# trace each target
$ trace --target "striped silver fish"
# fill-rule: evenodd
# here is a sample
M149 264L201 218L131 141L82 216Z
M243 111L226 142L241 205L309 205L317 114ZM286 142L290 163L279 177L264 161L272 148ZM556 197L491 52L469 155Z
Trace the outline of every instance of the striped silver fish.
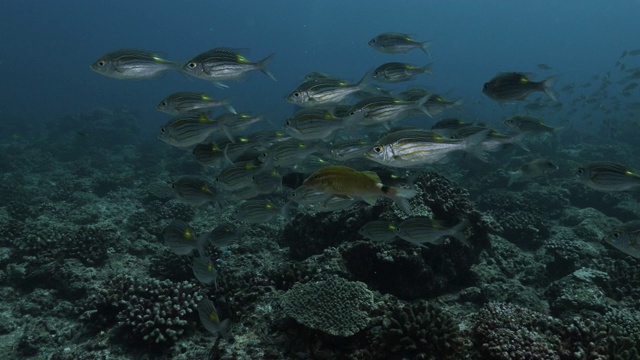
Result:
M218 200L218 196L215 192L215 189L211 187L205 180L195 176L183 176L172 183L172 187L178 200L183 203L194 206L200 206L210 202L214 202Z
M230 319L227 319L220 321L217 311L212 301L207 298L205 298L198 303L197 308L200 320L203 325L209 332L215 336L215 342L220 337L227 339L230 337L229 331L230 327Z
M530 94L538 91L543 92L554 101L557 101L551 87L555 81L555 77L550 77L543 81L537 82L530 80L525 74L517 72L508 72L499 74L484 84L482 92L490 98L501 103L517 100L524 100Z
M372 147L365 153L365 157L378 163L394 167L406 168L418 166L426 164L445 163L449 160L449 156L452 152L461 151L466 151L486 162L486 157L479 145L486 136L489 130L482 131L472 136L465 140L460 140L448 139L437 133L431 131L416 129L409 130L401 130L393 132L383 137Z
M122 49L104 55L94 62L90 67L94 71L98 73L112 78L121 79L147 79L156 77L162 73L169 70L177 70L178 68L176 63L162 59L157 55L151 52L140 50L126 49Z
M609 162L596 162L584 165L577 168L574 174L577 179L588 187L601 191L628 191L640 186L640 175L634 170L626 166L617 163Z
M277 167L282 167L287 168L295 166L302 161L308 156L319 151L318 145L314 144L309 145L297 140L290 140L276 143L271 146L262 154L258 158L263 164L264 168Z
M240 190L241 189L253 185L253 176L264 170L263 168L251 162L245 164L232 166L226 168L216 177L216 181L219 186L225 190L230 191Z
M218 274L213 262L207 257L202 254L201 255L193 259L192 268L194 274L198 281L199 281L204 285L211 285L213 284L216 289L217 287L217 278Z
M402 33L388 32L379 35L371 39L367 44L380 52L397 54L398 53L406 53L414 49L420 49L428 55L430 56L427 48L430 43L429 41L417 41L413 39L407 34Z
M355 84L344 81L338 79L328 78L309 80L305 82L287 96L286 101L302 107L309 107L328 106L340 103L350 95L370 88L366 81L370 77L367 72L359 82Z
M204 93L192 92L178 92L168 96L161 101L156 107L157 110L173 115L178 115L182 113L198 110L207 110L219 107L223 107L233 114L237 113L235 109L230 104L228 99L222 99L220 100L214 99Z
M364 99L359 102L350 109L347 124L364 126L379 125L403 119L416 114L419 111L429 116L431 116L424 104L428 99L428 95L417 101L406 101L397 99L393 97L381 96L377 96Z
M332 212L347 209L355 204L363 202L358 199L348 198L336 196L332 195L327 199L321 202L310 207L313 210L320 212Z
M217 121L210 119L205 113L187 113L174 118L160 128L158 139L172 146L183 148L189 148L204 141L215 131L222 128Z
M253 71L260 71L274 80L276 80L266 67L268 63L276 53L270 55L258 62L252 62L243 56L238 54L236 50L228 48L216 48L198 55L189 61L182 67L182 71L194 77L205 80L214 82L217 86L224 87L228 87L219 82L230 80L237 81L242 79L249 73Z
M271 171L266 171L260 172L252 176L253 184L256 188L259 195L270 194L276 192L282 188L282 177L276 169L272 169Z
M622 225L614 229L605 237L605 241L619 250L629 255L640 259L640 220L633 220Z
M251 125L264 119L264 116L260 115L254 116L246 114L241 114L227 113L219 116L215 118L215 122L216 121L226 128L232 133L236 133L241 132L245 130L251 126Z
M190 255L194 250L203 251L204 244L207 240L207 236L198 237L194 229L189 226L186 222L179 220L173 220L163 231L164 242L166 246L170 248L171 251L178 255Z
M276 216L282 216L288 219L289 215L288 213L291 202L289 202L280 208L269 200L249 200L237 206L236 211L237 216L243 221L247 223L264 223L268 222Z
M237 226L233 224L229 223L225 223L215 227L210 234L210 242L217 247L222 247L227 246L237 241L248 229L246 226Z
M427 243L438 245L443 244L446 236L454 237L462 242L468 243L464 235L464 230L467 226L467 222L463 221L453 227L446 227L437 221L427 218L415 217L417 218L409 218L400 223L395 230L397 236L404 240L417 245L423 245Z
M303 186L298 187L291 192L288 198L302 205L307 206L311 206L320 203L329 199L332 195L320 190L314 188Z
M297 111L291 118L287 119L283 128L284 132L299 140L310 140L327 139L337 130L344 128L344 121L334 116L330 111L324 109L308 108Z
M356 160L363 159L366 151L370 148L372 144L365 139L358 139L356 140L348 140L332 145L330 150L331 158L335 160L342 161Z
M390 62L379 66L373 71L373 78L381 82L388 83L394 83L408 81L412 80L416 76L420 74L431 74L430 70L433 64L432 63L421 67L412 65L407 63L394 62Z
M217 144L213 143L200 143L194 147L192 153L196 161L197 161L204 166L209 167L218 167L222 165L225 159L224 149L221 149Z
M374 220L366 224L359 229L359 234L365 238L374 241L386 242L390 242L397 237L396 230L396 226L392 223L388 221L378 220Z
M543 120L527 115L514 115L504 120L504 124L513 130L522 133L522 132L537 133L550 133L554 135L557 128L550 126L546 125Z

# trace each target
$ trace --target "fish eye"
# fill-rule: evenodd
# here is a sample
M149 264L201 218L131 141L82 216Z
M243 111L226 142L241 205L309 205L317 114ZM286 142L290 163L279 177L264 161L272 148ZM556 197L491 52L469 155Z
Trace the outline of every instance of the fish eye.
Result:
M374 43L377 42L377 38L375 38L370 41Z
M578 175L578 176L583 174L584 170L583 168L578 168L576 171L576 175Z
M192 69L197 67L197 64L195 62L191 62L187 64L188 67Z
M489 88L489 84L487 83L486 82L483 86L484 89L488 89Z
M162 106L166 106L167 105L166 101L162 101L161 104Z
M373 148L374 152L379 153L381 153L383 149L382 146L376 146Z
M291 125L291 121L289 120L288 119L285 123L285 125L290 126Z
M294 91L293 96L296 98L300 97L300 93L299 92L295 92Z
M619 232L615 232L611 235L615 238L616 238L616 239L620 237L620 233Z
M97 65L101 67L105 65L105 61L103 60L99 60L97 63Z
M163 127L161 127L160 131L161 129L161 133L165 133L165 128Z

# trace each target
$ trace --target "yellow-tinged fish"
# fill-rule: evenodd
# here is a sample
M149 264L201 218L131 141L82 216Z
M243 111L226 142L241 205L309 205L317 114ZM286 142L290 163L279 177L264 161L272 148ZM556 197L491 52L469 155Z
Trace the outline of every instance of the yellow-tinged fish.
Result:
M341 197L358 197L373 205L380 195L392 199L404 212L410 213L410 208L408 199L416 195L416 191L412 189L402 189L389 186L383 184L376 172L366 171L361 172L351 168L343 166L328 166L317 171L305 180L303 184L307 187L312 188Z

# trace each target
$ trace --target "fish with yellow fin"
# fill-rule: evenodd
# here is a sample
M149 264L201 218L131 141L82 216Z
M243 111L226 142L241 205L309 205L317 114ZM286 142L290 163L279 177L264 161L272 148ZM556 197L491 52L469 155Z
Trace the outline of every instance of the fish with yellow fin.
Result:
M416 191L412 189L403 189L385 185L381 181L379 177L375 172L367 171L361 172L351 168L343 166L328 166L317 171L307 178L303 183L304 186L315 189L340 197L356 197L361 198L369 204L374 204L379 196L383 196L391 199L404 211L410 213L409 199L416 195Z

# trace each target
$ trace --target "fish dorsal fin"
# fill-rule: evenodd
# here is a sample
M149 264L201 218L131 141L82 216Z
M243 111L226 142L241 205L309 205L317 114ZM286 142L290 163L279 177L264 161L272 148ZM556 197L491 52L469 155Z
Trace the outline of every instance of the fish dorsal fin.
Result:
M381 180L377 174L378 173L376 173L372 171L364 171L361 173L368 177L376 181L376 183L380 183L381 181Z

